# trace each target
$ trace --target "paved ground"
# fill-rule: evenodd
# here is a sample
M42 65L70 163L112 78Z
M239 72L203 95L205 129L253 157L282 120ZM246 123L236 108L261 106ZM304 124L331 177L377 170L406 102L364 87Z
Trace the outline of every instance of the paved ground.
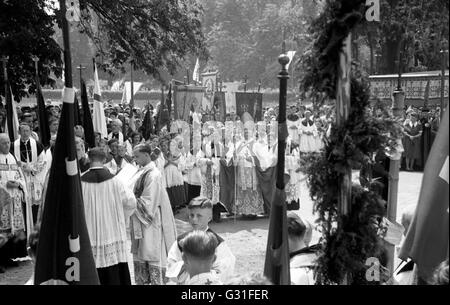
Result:
M242 274L248 272L262 272L264 264L264 258L266 247L268 227L268 218L252 220L243 220L227 219L219 223L212 224L211 227L225 239L232 251L236 257L236 274ZM417 204L423 173L400 172L397 220L399 223L403 211L409 207L413 207ZM19 262L20 266L15 268L8 269L6 273L0 275L0 285L20 285L25 283L30 277L32 273L32 263L29 261ZM301 206L299 213L305 218L313 222L315 218L313 214L313 204L309 197L307 186L303 182L302 187ZM318 233L313 234L313 241L319 238ZM184 214L179 214L176 218L185 219ZM358 179L355 175L353 179Z

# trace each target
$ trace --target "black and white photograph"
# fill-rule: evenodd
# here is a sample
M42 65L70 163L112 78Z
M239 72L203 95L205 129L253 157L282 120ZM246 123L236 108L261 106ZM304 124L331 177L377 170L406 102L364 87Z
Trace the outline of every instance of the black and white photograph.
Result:
M162 292L176 304L235 302L279 303L284 292L272 286L290 286L289 293L297 293L293 286L424 286L449 285L449 0L0 0L0 290L3 285L173 286L153 288L150 293Z

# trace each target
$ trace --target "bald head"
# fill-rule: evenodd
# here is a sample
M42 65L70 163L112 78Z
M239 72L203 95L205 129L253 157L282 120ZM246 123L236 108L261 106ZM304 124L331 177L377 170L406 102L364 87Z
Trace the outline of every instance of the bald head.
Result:
M10 149L10 140L8 134L4 133L0 133L0 153L4 154L8 154Z

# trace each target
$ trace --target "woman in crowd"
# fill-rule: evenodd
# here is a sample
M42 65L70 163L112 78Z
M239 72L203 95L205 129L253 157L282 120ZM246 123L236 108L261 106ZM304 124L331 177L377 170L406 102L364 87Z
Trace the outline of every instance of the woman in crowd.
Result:
M404 139L404 143L406 163L406 170L410 171L414 170L414 166L416 161L420 161L421 151L421 144L422 128L418 120L418 115L412 112L410 122L403 127L405 127L404 132L405 135Z
M311 118L312 114L310 110L305 110L305 118L301 121L300 126L300 134L301 132L300 141L300 151L303 153L308 153L317 151L316 142L317 128L314 122Z

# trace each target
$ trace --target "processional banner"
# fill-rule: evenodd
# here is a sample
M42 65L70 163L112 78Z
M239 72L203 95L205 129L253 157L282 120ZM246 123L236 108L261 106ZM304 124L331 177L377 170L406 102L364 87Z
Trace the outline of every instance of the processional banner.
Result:
M190 111L192 110L195 112L200 112L201 103L205 92L205 87L196 86L188 85L181 85L177 86L174 86L174 102L175 110L174 108L175 119L183 120L184 121L189 122Z
M262 120L262 97L263 97L262 93L256 93L236 92L236 113L243 122L247 121L251 118L254 122Z

